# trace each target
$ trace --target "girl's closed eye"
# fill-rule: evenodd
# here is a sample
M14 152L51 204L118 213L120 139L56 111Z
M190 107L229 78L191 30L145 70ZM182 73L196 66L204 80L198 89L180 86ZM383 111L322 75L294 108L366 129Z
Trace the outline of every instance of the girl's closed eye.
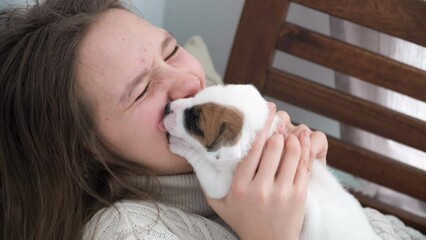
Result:
M150 82L149 81L147 85L141 94L135 99L135 102L142 98L146 93L148 90Z
M176 45L173 50L164 60L165 61L169 60L172 57L176 54L179 48L179 45ZM150 81L143 91L135 100L135 102L142 98L142 97L147 93L149 86Z
M176 45L171 53L172 54L170 54L163 60L166 61L172 57L176 54L179 48L179 45Z

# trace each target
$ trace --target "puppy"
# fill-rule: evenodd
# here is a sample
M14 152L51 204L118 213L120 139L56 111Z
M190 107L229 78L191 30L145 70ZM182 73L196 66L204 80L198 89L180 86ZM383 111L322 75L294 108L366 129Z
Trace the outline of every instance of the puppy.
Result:
M164 120L164 125L168 132L171 151L187 159L192 166L201 185L210 198L223 198L230 190L233 175L238 163L246 156L258 132L263 128L268 116L268 110L267 103L253 85L220 85L207 88L192 98L181 99L171 102L166 108L166 114ZM308 189L308 195L305 208L305 216L300 239L379 239L369 224L361 206L357 200L345 190L327 168L315 160ZM279 123L279 117L275 116L270 135Z

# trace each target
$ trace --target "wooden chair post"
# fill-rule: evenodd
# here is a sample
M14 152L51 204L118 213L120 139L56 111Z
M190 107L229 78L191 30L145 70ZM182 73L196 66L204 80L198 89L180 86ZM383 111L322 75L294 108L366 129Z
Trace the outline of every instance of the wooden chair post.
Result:
M272 64L276 47L277 37L280 31L281 24L286 18L290 2L286 0L262 0L260 5L258 0L246 0L239 24L231 54L229 58L225 75L225 83L252 83L261 91L263 91L268 72ZM244 71L249 68L251 71Z

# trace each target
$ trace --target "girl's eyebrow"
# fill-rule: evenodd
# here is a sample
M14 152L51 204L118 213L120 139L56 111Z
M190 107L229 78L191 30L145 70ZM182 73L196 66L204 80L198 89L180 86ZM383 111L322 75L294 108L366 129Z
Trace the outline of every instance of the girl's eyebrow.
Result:
M135 76L132 80L128 82L123 93L120 98L118 104L121 105L128 101L128 100L136 86L140 84L148 73L149 69L145 70L143 70ZM161 51L164 52L166 48L175 38L171 32L166 31L163 39L161 45Z

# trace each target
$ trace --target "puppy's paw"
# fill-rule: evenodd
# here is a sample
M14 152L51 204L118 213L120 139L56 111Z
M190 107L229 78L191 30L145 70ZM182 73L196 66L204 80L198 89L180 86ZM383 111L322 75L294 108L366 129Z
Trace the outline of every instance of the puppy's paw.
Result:
M170 151L173 153L185 158L192 164L194 164L197 160L198 159L204 159L201 153L194 148L190 146L182 139L177 137L171 136L169 140L170 145L169 146Z
M240 143L238 143L234 146L230 147L222 147L215 155L216 160L221 161L231 161L241 159L243 156L243 154Z
M170 146L169 144L169 149L170 149L172 153L174 153L183 157L185 157L184 154L187 150L188 147L185 144L182 139L172 136L170 136L169 140Z
M196 172L201 185L203 188L207 196L214 199L221 199L225 197L229 192L231 187L232 181L232 174L220 172L217 169L213 168L208 171L204 171Z

